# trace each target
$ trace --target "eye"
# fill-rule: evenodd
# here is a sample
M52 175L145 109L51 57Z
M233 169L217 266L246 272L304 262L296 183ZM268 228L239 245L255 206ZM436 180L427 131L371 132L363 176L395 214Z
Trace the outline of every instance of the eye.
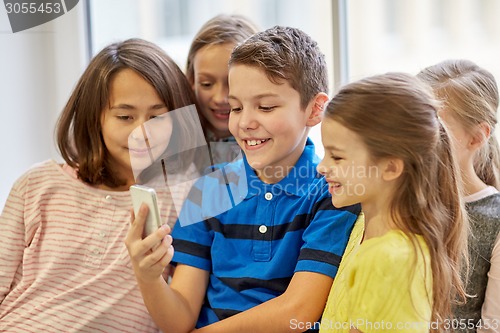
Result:
M213 84L210 82L200 82L199 85L203 88L208 88L212 87Z
M117 115L116 118L120 120L125 120L123 121L134 119L130 116L126 115Z
M269 112L274 110L277 107L275 106L261 106L263 105L259 106L259 109L265 112Z
M163 114L161 115L152 115L150 118L150 119L161 120L165 118L165 115Z
M335 161L339 161L343 160L343 158L332 154L329 156Z
M230 112L239 112L243 109L240 107L232 107L230 110Z

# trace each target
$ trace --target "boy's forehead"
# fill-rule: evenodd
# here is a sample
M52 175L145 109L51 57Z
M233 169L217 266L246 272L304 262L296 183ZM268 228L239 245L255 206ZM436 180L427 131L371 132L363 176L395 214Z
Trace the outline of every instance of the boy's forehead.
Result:
M240 94L244 93L245 95L253 93L259 95L263 93L280 95L281 92L285 89L293 89L287 80L279 80L282 82L276 82L276 80L271 80L265 70L256 66L241 64L230 65L228 78L229 88L229 95L234 97L235 94Z
M270 81L267 77L266 72L261 68L257 66L244 64L234 64L229 67L229 77L234 76L251 74L253 76L261 76Z

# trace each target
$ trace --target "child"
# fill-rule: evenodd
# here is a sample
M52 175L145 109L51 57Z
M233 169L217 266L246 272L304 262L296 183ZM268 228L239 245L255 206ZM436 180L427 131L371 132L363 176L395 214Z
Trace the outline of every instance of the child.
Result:
M391 73L364 79L344 86L328 105L321 129L326 156L317 168L326 177L334 206L339 207L360 203L365 217L365 230L357 239L351 239L330 294L321 324L321 332L417 332L440 331L449 323L450 301L457 291L462 297L464 293L458 272L467 238L466 220L458 193L459 188L448 137L437 116L437 107L430 89L416 78L406 74Z
M457 322L468 323L467 327L458 327L464 332L482 332L500 330L500 196L499 192L500 150L494 133L497 120L497 112L499 101L499 94L496 81L492 74L469 60L448 60L429 67L419 73L418 77L432 86L438 98L442 100L444 106L440 112L440 116L451 135L453 152L458 159L465 198L466 208L470 218L472 235L469 239L470 273L467 286L467 294L474 296L468 299L466 304L455 307L454 312Z
M214 17L205 23L200 29L193 40L188 54L186 75L194 90L200 107L199 112L200 118L207 140L210 144L214 164L231 161L236 157L240 150L228 128L228 124L230 108L227 98L228 92L228 63L231 52L234 47L258 31L255 25L245 17L238 15L226 15L222 14Z
M141 212L133 223L126 241L145 303L158 326L167 332L189 332L196 326L200 332L275 332L313 328L323 310L326 299L353 224L359 212L358 205L337 210L332 205L326 182L316 173L317 159L314 153L314 145L307 137L310 128L320 122L328 91L325 59L314 41L300 30L286 27L274 27L251 37L233 50L229 64L229 102L232 108L228 127L245 154L243 159L227 165L224 169L230 184L220 183L209 176L195 186L180 215L191 223L177 223L171 237L162 229L141 241L145 212ZM230 209L217 215L204 214L225 198L227 187L241 202ZM172 236L176 252L173 261L178 263L171 284L167 285L160 274L173 257ZM152 251L152 246L164 237L163 245Z
M132 39L109 45L94 57L80 79L61 115L57 127L57 142L66 164L59 164L51 160L35 165L14 184L0 220L0 331L17 332L153 332L158 330L142 302L140 292L131 270L130 261L123 243L129 224L131 201L128 189L135 181L131 163L132 158L140 159L146 155L146 149L132 146L128 136L139 126L152 129L144 124L151 119L165 130L149 135L150 153L154 160L169 148L169 136L181 130L192 136L192 130L183 126L176 117L166 117L166 112L194 104L195 98L187 79L171 58L155 45L139 39ZM169 219L171 225L177 219L168 194L161 190L158 194L163 220Z

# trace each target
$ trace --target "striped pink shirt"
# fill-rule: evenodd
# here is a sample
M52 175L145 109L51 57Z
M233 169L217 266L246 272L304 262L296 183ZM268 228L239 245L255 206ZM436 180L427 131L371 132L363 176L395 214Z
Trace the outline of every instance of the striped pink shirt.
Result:
M86 185L68 174L55 161L47 161L35 166L17 181L13 187L0 218L0 332L158 332L146 309L136 282L124 241L129 226L131 202L129 191L115 192L96 189ZM175 212L166 192L158 191L160 209L163 219L171 224L175 222Z

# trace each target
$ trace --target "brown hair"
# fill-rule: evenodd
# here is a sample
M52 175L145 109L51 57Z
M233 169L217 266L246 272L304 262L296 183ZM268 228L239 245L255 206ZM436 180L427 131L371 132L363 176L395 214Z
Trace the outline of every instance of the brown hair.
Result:
M93 58L79 80L59 118L56 129L57 143L62 156L68 165L76 169L81 180L91 185L103 184L113 188L124 184L125 180L117 178L110 161L110 157L101 135L101 116L109 102L109 86L112 78L120 71L127 68L135 71L154 87L160 97L170 111L189 105L196 104L194 94L189 83L183 73L171 58L158 46L150 42L139 39L130 39L108 45ZM189 128L174 123L172 137L176 137L189 134ZM175 131L181 131L177 135Z
M288 27L276 26L252 36L233 50L229 63L230 65L239 64L254 66L263 69L270 80L275 83L280 83L287 80L292 88L299 92L301 100L301 107L305 108L314 96L321 92L328 93L328 81L326 61L316 42L308 35L299 29Z
M500 190L500 149L498 141L494 133L497 122L497 111L499 103L499 95L497 83L493 75L488 71L480 67L470 60L448 60L426 68L416 76L429 84L433 87L437 97L442 101L444 107L452 111L455 117L467 130L471 130L481 123L485 123L490 129L490 136L487 140L488 144L483 145L474 158L474 169L476 173L483 182Z
M240 15L229 15L221 14L212 18L202 26L195 36L191 44L188 54L186 69L186 75L190 83L193 84L194 80L194 58L199 50L208 45L215 45L229 43L237 44L242 42L249 37L254 34L259 30L256 25L247 18Z
M212 18L202 26L195 36L192 42L188 53L186 69L186 76L191 85L195 83L194 63L194 59L199 50L206 46L213 45L218 45L228 43L239 44L259 30L256 25L243 15L231 15L221 14ZM201 111L199 115L202 125L204 131L212 127Z
M412 240L416 250L420 248L415 235L422 235L430 251L433 282L433 304L432 321L441 323L451 315L451 301L457 294L465 300L465 294L460 274L462 260L467 257L467 220L459 194L458 168L453 158L449 138L445 129L437 117L438 103L429 87L415 77L408 74L398 73L389 73L384 75L373 76L344 86L327 106L325 116L335 120L360 136L375 161L379 158L395 157L403 160L404 168L391 202L391 212L396 226Z

